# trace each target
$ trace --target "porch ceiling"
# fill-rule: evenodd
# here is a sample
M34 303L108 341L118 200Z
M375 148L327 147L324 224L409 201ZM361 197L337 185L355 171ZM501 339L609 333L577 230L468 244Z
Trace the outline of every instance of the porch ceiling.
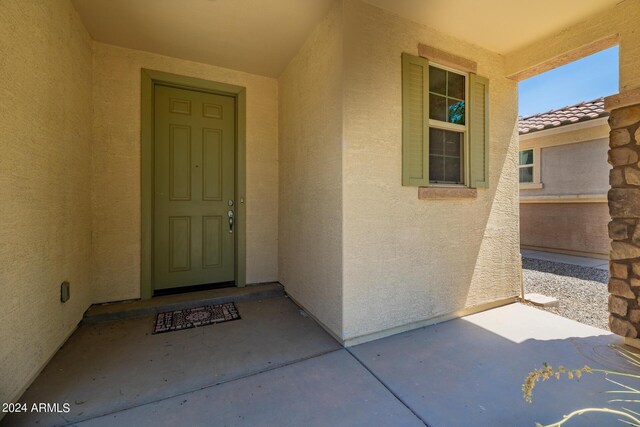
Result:
M538 0L534 1L512 0L413 0L363 0L369 3L408 19L415 21L497 53L506 54L510 53L562 30L618 4L623 0Z
M334 0L281 0L266 2L262 0L135 0L72 0L91 36L98 41L121 46L273 77L277 77L296 53L318 22L324 17ZM508 54L616 5L622 0L539 0L532 2L505 0L376 0L362 0L368 3L500 54Z
M72 0L91 36L98 41L121 46L273 77L277 77L295 54L319 21L324 17L334 0L315 0L311 1L289 0L266 1L262 0L103 0Z

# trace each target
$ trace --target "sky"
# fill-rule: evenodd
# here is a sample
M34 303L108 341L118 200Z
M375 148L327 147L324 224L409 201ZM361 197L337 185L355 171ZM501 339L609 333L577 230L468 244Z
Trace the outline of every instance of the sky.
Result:
M619 78L618 54L619 48L616 46L597 53L523 81L519 83L519 115L527 116L587 101L617 93Z

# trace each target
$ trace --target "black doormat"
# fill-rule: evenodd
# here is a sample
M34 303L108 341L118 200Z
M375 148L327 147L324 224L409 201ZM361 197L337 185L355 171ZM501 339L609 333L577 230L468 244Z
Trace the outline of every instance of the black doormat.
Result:
M241 319L238 310L233 302L226 303L159 313L157 315L153 331L154 334L198 327L218 323Z

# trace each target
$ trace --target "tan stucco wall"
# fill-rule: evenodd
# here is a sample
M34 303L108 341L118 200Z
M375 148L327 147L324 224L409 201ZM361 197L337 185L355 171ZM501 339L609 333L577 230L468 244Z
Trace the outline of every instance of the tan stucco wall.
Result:
M596 194L601 195L606 194L609 189L609 171L611 167L607 162L609 143L608 139L599 139L591 141L543 148L540 151L540 162L542 189L524 190L520 191L521 196Z
M90 302L91 210L90 200L91 130L91 41L70 1L44 1L2 0L0 4L0 146L0 307L0 403L16 399L77 325ZM60 303L60 285L65 279L71 283L71 299L65 304Z
M611 219L607 202L597 203L529 203L520 205L520 232L521 244L525 247L544 250L566 252L581 255L604 257L609 254L610 242L608 234L607 225Z
M93 179L93 302L100 302L136 298L140 295L140 102L141 67L150 69L246 87L247 108L246 135L247 165L246 169L247 239L247 266L246 277L248 284L277 280L278 152L278 87L274 79L222 68L94 42L93 46L94 56Z
M515 296L519 287L518 264L518 183L516 172L518 144L515 131L517 116L517 83L505 78L503 57L391 14L359 1L346 1L345 18L345 67L343 199L344 221L344 317L343 336L348 339L452 313L461 309ZM478 62L478 74L490 78L490 189L479 189L477 199L432 201L418 200L418 188L401 186L402 111L401 106L401 52L417 53L418 43L424 43Z
M342 102L342 2L336 2L325 19L320 23L279 78L280 103L279 108L280 156L279 278L289 294L339 338L342 332Z
M585 122L580 124L568 126L521 136L520 149L539 148L539 156L540 180L544 188L536 189L520 189L520 239L523 247L556 252L571 253L586 256L606 257L609 250L609 241L607 225L610 220L606 198L606 194L609 189L609 172L611 168L607 161L609 146L609 125ZM583 203L588 199L598 203Z
M572 51L612 35L619 34L620 40L619 62L620 72L620 92L640 87L640 31L638 31L638 22L640 22L640 0L625 0L608 10L549 37L539 41L506 56L506 63L507 75L514 75Z

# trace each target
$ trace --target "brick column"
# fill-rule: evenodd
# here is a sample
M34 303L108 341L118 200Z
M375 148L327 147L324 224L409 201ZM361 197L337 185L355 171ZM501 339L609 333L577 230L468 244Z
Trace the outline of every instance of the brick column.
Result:
M609 235L611 239L609 293L609 324L611 331L623 337L628 344L640 347L640 291L640 136L640 89L605 98L605 108L610 111L609 123L611 128L610 139L609 162L613 167L610 173L610 189L608 195L608 201L611 218L609 225Z

